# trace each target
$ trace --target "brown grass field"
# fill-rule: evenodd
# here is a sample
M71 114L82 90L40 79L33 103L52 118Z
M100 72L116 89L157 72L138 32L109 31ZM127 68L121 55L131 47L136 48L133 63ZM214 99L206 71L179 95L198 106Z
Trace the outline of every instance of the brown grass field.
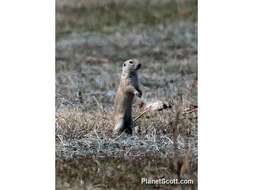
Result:
M85 0L56 0L56 127L55 131L56 145L56 189L153 189L197 189L197 170L198 154L197 135L198 131L197 98L197 0L145 0L141 1L133 0L128 1L118 0L93 1ZM122 61L131 58L138 58L142 64L139 74L143 97L146 101L161 100L169 104L172 108L159 112L147 113L136 122L134 136L123 135L118 137L112 135L112 115L115 92L119 83ZM143 177L154 179L191 179L195 183L190 185L145 185L140 183ZM133 108L133 116L139 115L139 109L136 102Z

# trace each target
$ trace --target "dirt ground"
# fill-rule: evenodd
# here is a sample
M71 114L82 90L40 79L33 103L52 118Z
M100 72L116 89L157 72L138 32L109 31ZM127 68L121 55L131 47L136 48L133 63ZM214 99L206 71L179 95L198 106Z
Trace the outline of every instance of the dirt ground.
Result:
M197 135L197 22L197 1L187 0L139 1L132 0L127 2L119 0L96 1L80 0L70 1L56 0L56 157L56 189L197 189L197 162L198 158ZM134 135L117 137L112 135L112 120L113 102L118 84L123 61L130 58L138 58L142 64L139 74L143 97L146 101L161 100L167 103L171 108L160 112L150 113L139 119L136 124ZM163 178L170 179L190 179L194 180L194 185L144 185L140 182L143 177L155 179ZM136 103L133 112L134 116L138 116L139 110Z

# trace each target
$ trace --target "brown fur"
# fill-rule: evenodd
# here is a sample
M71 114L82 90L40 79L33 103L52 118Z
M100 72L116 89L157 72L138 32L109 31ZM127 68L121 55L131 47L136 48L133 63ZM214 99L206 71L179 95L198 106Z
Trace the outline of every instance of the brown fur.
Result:
M114 115L113 113L114 121L114 133L116 133L120 134L125 131L128 134L132 134L133 123L132 116L132 105L135 94L136 95L141 98L142 94L142 93L139 87L139 84L137 72L141 65L136 59L132 59L125 61L123 64L121 78L120 82L115 99L114 106Z

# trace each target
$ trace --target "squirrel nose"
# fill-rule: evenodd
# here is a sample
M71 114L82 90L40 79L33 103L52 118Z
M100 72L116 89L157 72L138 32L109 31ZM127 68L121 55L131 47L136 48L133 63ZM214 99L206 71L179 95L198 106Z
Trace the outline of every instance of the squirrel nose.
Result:
M140 63L137 65L137 69L140 69L141 68L141 64Z

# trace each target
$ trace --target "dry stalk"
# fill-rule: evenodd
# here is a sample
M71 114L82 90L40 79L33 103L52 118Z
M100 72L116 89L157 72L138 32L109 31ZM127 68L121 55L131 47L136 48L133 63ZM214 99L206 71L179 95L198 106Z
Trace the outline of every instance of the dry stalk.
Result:
M150 111L160 111L168 108L170 107L163 102L159 100L158 101L152 102L147 104L147 105L143 112L137 116L134 120L134 122L135 122L146 113Z

